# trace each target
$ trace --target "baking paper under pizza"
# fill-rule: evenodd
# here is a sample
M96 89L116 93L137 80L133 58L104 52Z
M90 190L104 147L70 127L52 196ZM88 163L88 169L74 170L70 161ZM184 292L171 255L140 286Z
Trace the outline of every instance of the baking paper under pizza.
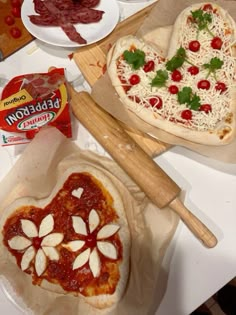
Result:
M168 56L164 58L160 52L144 41L134 36L127 36L119 39L109 51L107 62L108 73L114 87L123 105L145 121L174 135L200 144L213 145L221 145L230 143L235 137L235 55L235 22L226 10L214 3L198 3L187 8L177 17L169 44Z

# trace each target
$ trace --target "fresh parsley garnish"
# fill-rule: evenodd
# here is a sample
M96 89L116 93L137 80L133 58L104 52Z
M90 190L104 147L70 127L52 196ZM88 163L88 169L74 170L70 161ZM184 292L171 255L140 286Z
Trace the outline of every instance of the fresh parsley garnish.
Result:
M127 62L127 63L131 65L134 70L136 70L143 66L145 63L145 55L144 51L140 50L141 49L137 49L133 51L125 50L123 54L124 58Z
M178 98L178 102L181 104L186 104L187 106L188 107L193 110L198 110L201 104L200 103L200 97L195 94L197 93L193 93L192 89L189 87L183 87L183 89L182 90L178 92L177 96Z
M182 66L185 61L189 63L194 66L191 62L189 62L187 58L186 51L183 47L180 47L177 51L175 55L166 63L166 69L172 72L173 71Z
M198 28L198 31L205 30L213 37L214 37L214 34L210 31L208 26L212 21L212 15L209 13L205 12L201 9L197 9L199 10L191 11L191 12L193 19L193 23L196 23Z
M159 70L156 72L156 76L152 79L151 86L154 87L161 87L165 86L166 82L168 78L168 72L164 70Z
M213 74L216 81L217 81L216 72L216 70L222 69L221 68L223 64L223 61L217 57L215 57L210 60L210 63L204 64L203 65L204 68L207 69L208 69L208 73L206 78L208 78L211 73Z

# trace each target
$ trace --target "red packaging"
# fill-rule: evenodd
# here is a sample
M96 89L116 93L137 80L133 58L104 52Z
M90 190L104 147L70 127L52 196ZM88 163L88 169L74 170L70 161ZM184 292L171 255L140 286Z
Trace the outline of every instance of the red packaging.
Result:
M63 68L57 68L47 73L41 73L21 75L14 78L5 86L2 92L2 99L0 103L0 132L2 145L11 145L29 142L40 129L41 128L47 125L53 126L60 130L66 137L71 138L72 134L70 111L68 100L64 70Z

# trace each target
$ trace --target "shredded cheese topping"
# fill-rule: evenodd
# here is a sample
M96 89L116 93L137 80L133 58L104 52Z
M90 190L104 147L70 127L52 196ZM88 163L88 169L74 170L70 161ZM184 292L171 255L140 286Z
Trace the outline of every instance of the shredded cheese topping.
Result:
M169 76L165 86L160 88L151 86L151 81L155 76L157 70L166 70L164 61L151 47L145 46L141 48L145 53L145 63L152 59L155 63L155 67L153 71L146 73L142 67L137 70L133 70L131 66L121 57L117 64L118 75L123 86L126 92L126 97L132 100L137 100L136 105L135 112L139 112L145 109L150 111L155 116L157 115L162 118L182 125L192 130L203 131L207 131L214 130L218 124L226 120L232 111L230 106L232 89L236 87L235 82L235 57L233 57L233 50L236 44L234 40L235 35L231 25L220 15L218 9L213 7L214 10L210 12L212 16L212 22L207 25L215 37L220 37L223 43L221 49L213 49L211 46L212 36L205 30L198 31L196 24L189 21L187 16L185 22L179 32L180 35L177 49L182 46L187 52L187 59L200 69L198 75L192 75L187 71L191 65L185 61L182 67L178 68L184 78L179 82L174 82L171 78L171 73L168 72ZM177 95L169 93L168 88L171 85L176 85L180 91L184 87L191 87L193 92L199 96L202 104L210 104L212 109L209 113L197 110L192 110L192 120L186 120L181 117L182 111L190 108L185 104L179 104L177 100ZM216 84L216 80L212 74L206 79L210 82L210 90L199 89L196 84L201 80L205 80L209 71L203 67L203 64L208 64L213 57L216 57L223 61L222 67L216 71L217 81L226 83L227 90L223 92L215 89ZM163 105L160 109L150 105L149 99L157 96L162 99ZM200 43L200 50L196 52L192 52L188 47L190 42L197 39ZM133 74L137 74L140 78L140 83L135 85L130 86L129 79ZM126 86L130 88L125 89Z

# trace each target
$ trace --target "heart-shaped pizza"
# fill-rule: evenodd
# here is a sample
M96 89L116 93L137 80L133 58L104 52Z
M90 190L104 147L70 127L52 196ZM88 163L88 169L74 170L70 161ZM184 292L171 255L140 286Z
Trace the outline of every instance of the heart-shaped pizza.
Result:
M16 201L6 210L2 232L2 238L7 255L16 262L21 271L32 277L33 284L54 292L71 294L83 297L88 304L100 309L113 306L120 299L124 292L129 272L130 240L129 230L122 199L119 192L109 178L100 170L91 166L85 165L83 167L71 169L65 173L56 186L50 197L45 200L38 201L27 198Z
M175 22L169 45L168 56L164 58L155 48L139 38L130 35L119 39L109 51L107 58L107 68L110 79L122 103L138 116L148 123L177 136L197 143L209 145L224 145L230 143L235 138L236 122L235 114L236 108L235 60L236 54L235 41L236 24L226 10L214 3L199 3L190 6L180 13Z

